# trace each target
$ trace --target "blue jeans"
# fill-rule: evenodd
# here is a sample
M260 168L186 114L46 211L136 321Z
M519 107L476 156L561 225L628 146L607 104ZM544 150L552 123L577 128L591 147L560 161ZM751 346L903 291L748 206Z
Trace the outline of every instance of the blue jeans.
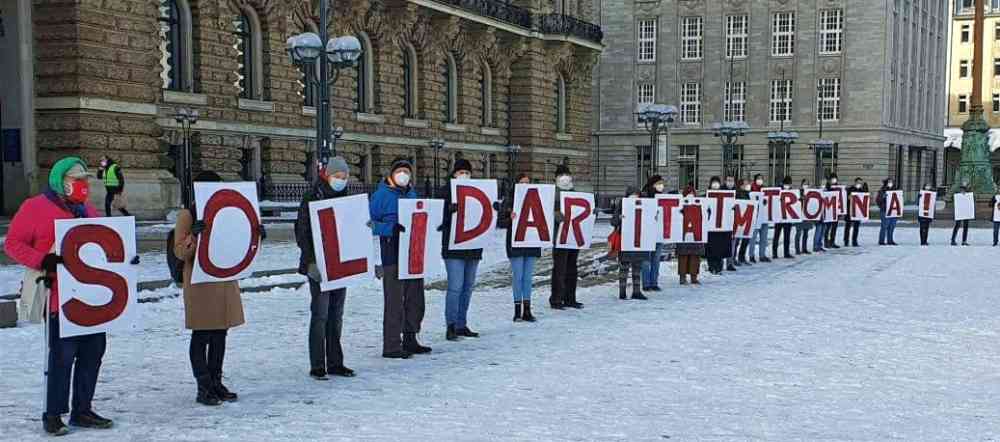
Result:
M445 259L447 278L446 307L445 309L446 323L457 328L464 328L467 324L467 315L470 304L472 292L475 282L479 261L468 259Z
M645 289L653 287L658 287L658 280L660 268L660 262L663 250L663 244L657 244L653 252L649 252L649 259L643 261L641 267L641 274L642 288Z
M769 245L769 237L768 233L771 225L763 224L758 230L754 231L751 241L751 258L756 254L758 259L764 259L766 256L766 251ZM754 253L755 249L757 253Z
M815 230L813 240L813 251L818 251L825 250L824 246L825 244L826 230L827 224L822 222L817 222L815 225Z
M894 242L894 233L898 219L896 218L887 218L883 216L885 215L880 215L881 221L880 229L879 234L879 244L890 243Z
M513 302L530 301L531 297L534 265L538 258L533 257L514 257L510 259L513 277L512 285L513 289Z

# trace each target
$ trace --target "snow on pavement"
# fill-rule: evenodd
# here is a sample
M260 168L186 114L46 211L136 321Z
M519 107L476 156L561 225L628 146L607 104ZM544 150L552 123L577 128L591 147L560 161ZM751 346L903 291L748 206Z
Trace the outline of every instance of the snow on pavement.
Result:
M180 298L141 306L142 329L111 337L94 407L118 423L108 432L78 430L66 440L359 440L828 440L994 440L1000 433L1000 366L995 264L1000 248L915 247L917 229L897 230L902 247L871 247L875 229L865 227L862 240L868 247L757 266L720 277L705 275L703 287L678 287L671 263L663 263L664 290L645 302L617 300L617 285L608 284L582 289L583 311L554 312L545 307L548 287L535 288L538 324L512 324L509 289L475 292L469 323L484 337L455 343L444 342L443 293L429 292L422 339L434 348L433 354L404 361L380 359L382 306L380 287L374 281L349 291L343 341L348 365L358 371L358 378L317 382L307 377L308 292L283 290L245 296L248 324L231 331L226 360L227 384L241 395L239 402L216 408L196 406ZM0 331L4 354L0 362L0 427L9 440L43 440L40 425L41 328L29 326ZM933 238L942 239L951 232L935 228Z

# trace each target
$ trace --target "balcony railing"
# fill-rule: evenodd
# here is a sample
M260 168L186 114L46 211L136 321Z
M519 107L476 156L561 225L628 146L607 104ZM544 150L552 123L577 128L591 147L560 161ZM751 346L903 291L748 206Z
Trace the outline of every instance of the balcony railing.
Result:
M573 17L561 14L549 14L541 17L540 29L543 33L550 34L560 34L579 38L597 43L601 43L603 39L603 32L600 27L594 24L577 19Z
M508 3L502 0L436 0L439 2L447 4L476 13L483 16L490 17L511 24L525 28L531 28L531 13L525 9Z

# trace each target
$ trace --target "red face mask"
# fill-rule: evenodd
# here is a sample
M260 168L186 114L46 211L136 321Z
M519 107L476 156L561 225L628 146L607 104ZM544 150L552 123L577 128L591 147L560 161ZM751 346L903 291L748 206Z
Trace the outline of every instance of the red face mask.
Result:
M85 180L73 180L70 185L66 195L66 199L71 202L78 204L86 202L89 196L89 183Z

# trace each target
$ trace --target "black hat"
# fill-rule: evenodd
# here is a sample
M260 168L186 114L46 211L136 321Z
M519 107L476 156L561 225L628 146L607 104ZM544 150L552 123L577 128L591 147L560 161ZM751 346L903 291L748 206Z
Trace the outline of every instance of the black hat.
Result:
M570 171L567 165L563 164L561 164L556 167L555 174L556 177L566 175L571 175Z
M407 168L412 172L413 169L411 161L407 158L403 157L398 157L394 159L390 168L390 173L400 168Z
M223 180L220 175L213 171L206 170L198 173L193 179L193 181L200 182L222 182Z
M792 183L792 178L789 176L785 176L782 182L783 185L791 185Z
M461 170L472 172L472 167L471 163L467 160L463 158L457 158L454 163L452 173L452 175Z

